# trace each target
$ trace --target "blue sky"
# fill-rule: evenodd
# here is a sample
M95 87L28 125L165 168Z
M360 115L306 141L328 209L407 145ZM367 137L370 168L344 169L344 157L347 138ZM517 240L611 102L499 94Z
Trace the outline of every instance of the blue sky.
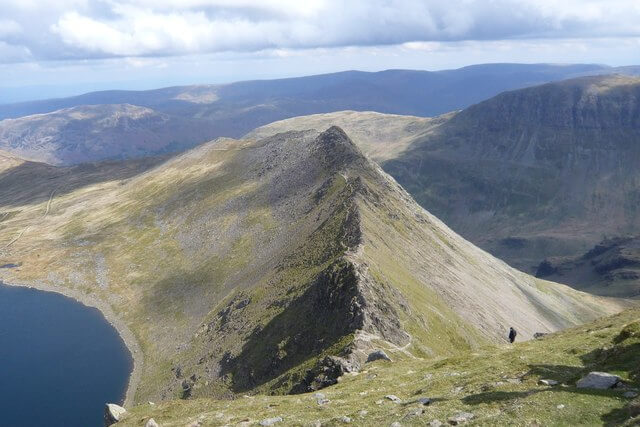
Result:
M108 88L143 89L177 84L220 83L238 80L285 77L354 69L373 71L392 68L404 68L436 70L490 62L602 63L612 65L640 64L640 0L354 0L348 1L322 0L57 0L53 2L34 0L0 0L0 102L64 95Z

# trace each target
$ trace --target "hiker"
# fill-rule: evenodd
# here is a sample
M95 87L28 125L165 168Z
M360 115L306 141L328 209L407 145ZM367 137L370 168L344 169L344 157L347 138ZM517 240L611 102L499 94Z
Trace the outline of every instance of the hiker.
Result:
M510 343L513 343L515 340L517 334L516 330L512 327L510 327L508 338L509 338Z

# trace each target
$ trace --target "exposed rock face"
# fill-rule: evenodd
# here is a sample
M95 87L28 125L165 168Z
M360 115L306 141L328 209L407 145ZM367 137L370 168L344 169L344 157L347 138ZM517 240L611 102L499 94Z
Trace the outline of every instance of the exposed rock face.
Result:
M620 237L604 240L580 257L559 257L545 260L539 266L536 272L536 277L541 277L570 284L576 288L603 295L614 296L634 297L640 295L640 237Z
M520 273L468 243L421 207L390 177L362 154L341 129L331 128L324 132L289 132L258 141L223 140L203 145L136 176L74 188L52 202L56 213L43 218L51 193L48 175L29 180L29 190L36 186L46 198L35 204L18 198L0 199L0 212L13 212L0 229L0 242L10 242L26 227L33 228L11 246L10 260L0 255L0 265L9 262L35 267L5 270L20 281L61 279L56 286L67 286L69 275L82 274L88 287L120 309L119 313L148 349L137 400L156 402L180 396L194 398L206 396L226 397L253 392L277 394L317 388L362 365L372 351L380 348L423 355L445 356L502 340L504 325L513 325L525 339L540 331L552 331L618 310L617 305ZM97 253L102 255L101 269L109 279L109 293L102 292L94 267ZM78 183L91 175L74 168L69 173ZM0 175L0 197L5 184L6 175Z
M605 236L640 232L639 199L636 183L640 174L636 165L640 152L640 78L614 76L588 77L503 93L462 111L432 132L418 138L397 158L384 163L384 168L426 208L468 239L520 269L532 273L544 258L556 256L577 256ZM539 273L549 274L554 272L544 263Z
M381 360L392 361L390 357L382 350L375 350L368 355L367 358L366 362L372 362L377 360Z
M303 393L318 390L337 383L339 377L346 373L359 371L360 367L357 361L351 361L341 357L333 356L326 356L321 362L317 364L315 368L307 372L306 376L300 384L295 386L292 390L293 393Z
M575 385L579 388L608 389L612 388L621 381L620 377L608 373L602 372L590 372L589 374L579 380Z
M432 402L433 401L429 398L425 397L421 397L417 399L417 402L424 406L427 406L431 404Z
M104 416L104 425L107 427L120 421L126 413L126 409L116 404L109 403L105 405Z

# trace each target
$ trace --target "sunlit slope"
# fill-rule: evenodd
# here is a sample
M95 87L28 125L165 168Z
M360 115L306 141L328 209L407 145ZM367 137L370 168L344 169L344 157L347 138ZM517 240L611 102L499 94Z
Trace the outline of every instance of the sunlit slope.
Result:
M321 129L332 124L341 125L358 145L399 182L424 207L470 241L525 272L535 273L544 258L559 257L579 258L604 239L640 234L637 211L638 203L638 173L640 130L639 78L614 75L575 79L504 93L459 112L431 119L358 112L342 112L293 118L259 128L249 135L265 135L287 129ZM562 273L552 277L581 289L589 283L589 291L597 294L636 297L639 280L635 274L610 275L607 271L581 279L582 273L569 271L566 263ZM617 267L637 264L626 256Z
M253 425L270 418L281 417L279 425L343 425L345 416L355 426L390 425L395 422L408 426L425 425L437 420L444 424L451 418L462 412L474 414L468 425L497 425L502 426L525 425L616 425L637 426L640 420L640 397L631 390L640 388L640 377L638 349L640 345L640 311L636 309L538 340L512 345L492 346L473 353L433 361L417 360L395 355L392 363L381 361L369 364L359 375L346 375L339 384L322 391L326 402L320 400L313 394L298 396L246 396L233 401L219 401L207 399L168 402L160 405L142 405L133 409L118 426L139 426L152 417L160 425L168 427L183 426L197 421L202 427L240 424ZM591 371L601 371L619 375L626 384L623 388L607 390L578 389L575 382ZM558 381L556 386L541 385L540 380ZM419 398L430 398L432 403L425 407L419 402ZM396 403L388 399L387 395L396 395L400 402Z
M0 263L20 266L0 269L3 281L54 286L88 294L110 305L140 343L144 363L136 400L141 401L262 391L276 393L308 390L317 380L309 376L326 355L338 355L359 364L371 349L383 345L415 357L450 355L491 342L503 342L506 329L515 325L523 338L577 324L620 309L617 304L519 273L461 238L416 204L406 192L362 153L340 128L333 127L324 132L290 132L259 140L217 140L159 164L130 164L127 174L120 163L110 166L120 171L109 180L107 164L99 175L90 168L58 169L61 176L37 175L27 184L35 196L28 202L11 192L0 198Z
M430 133L454 114L452 113L433 118L385 114L374 112L341 111L330 113L296 117L271 123L256 129L244 137L248 139L260 139L280 133L290 131L302 131L312 129L322 130L332 126L340 126L364 153L373 160L377 162L383 162L397 157L418 137Z
M176 117L147 108L128 104L103 104L101 105L83 105L42 114L38 114L12 119L0 120L0 148L26 159L57 165L68 165L106 160L139 158L184 150L207 140L211 125L207 123L197 123L187 118Z

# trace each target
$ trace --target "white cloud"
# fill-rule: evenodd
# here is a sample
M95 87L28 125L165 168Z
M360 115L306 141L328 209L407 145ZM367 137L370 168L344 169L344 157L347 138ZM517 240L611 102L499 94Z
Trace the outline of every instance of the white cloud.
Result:
M583 39L640 37L640 0L349 0L140 0L58 0L46 3L38 0L0 0L0 40L13 47L26 49L38 60L88 59L118 57L174 56L223 52L256 52L271 50L278 55L289 55L293 50L352 46L402 45L407 50L432 51L452 42L542 39Z
M14 63L19 62L28 61L32 59L31 53L27 47L22 46L18 46L12 45L0 40L0 57L4 63Z
M22 31L22 26L17 22L13 20L4 19L0 19L0 38L20 34Z

